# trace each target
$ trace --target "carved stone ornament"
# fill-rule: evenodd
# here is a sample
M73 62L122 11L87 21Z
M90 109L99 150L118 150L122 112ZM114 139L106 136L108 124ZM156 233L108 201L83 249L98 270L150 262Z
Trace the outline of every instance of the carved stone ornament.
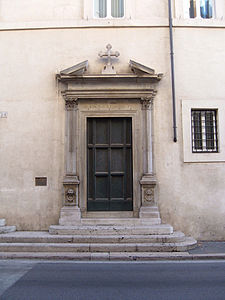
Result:
M65 197L67 202L71 204L75 202L75 200L76 194L74 189L70 188L66 191L66 193Z
M64 179L63 181L64 191L64 205L67 206L74 206L78 205L78 192L79 180L77 176L75 175L71 175L67 174Z
M142 110L151 110L153 105L153 100L156 94L156 92L154 92L151 97L147 97L141 98Z
M65 104L66 110L76 110L78 107L77 100L66 100Z
M65 101L65 106L66 110L77 110L78 108L78 101L77 97L76 97L69 95L65 94L67 93L62 93L62 95Z
M120 53L117 51L112 51L112 46L111 44L107 44L106 47L107 51L103 52L99 52L99 57L103 58L107 58L107 63L104 67L102 71L102 74L116 74L116 72L113 65L112 64L112 58L115 57L117 57L116 58L120 56Z
M144 195L144 200L147 202L152 202L153 204L154 200L154 188L147 188L146 190L145 188Z

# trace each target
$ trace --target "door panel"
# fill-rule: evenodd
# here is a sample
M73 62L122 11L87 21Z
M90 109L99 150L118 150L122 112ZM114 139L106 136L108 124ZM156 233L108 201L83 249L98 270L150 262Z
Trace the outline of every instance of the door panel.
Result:
M87 145L88 173L88 200L87 207L89 211L115 211L132 210L133 208L132 191L133 193L132 180L132 125L131 118L87 118L87 126L88 130L87 137L88 147Z

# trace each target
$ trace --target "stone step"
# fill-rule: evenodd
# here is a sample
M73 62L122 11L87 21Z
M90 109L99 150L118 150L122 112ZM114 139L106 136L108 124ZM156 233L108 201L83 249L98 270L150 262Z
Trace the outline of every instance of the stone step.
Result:
M5 219L0 219L0 227L7 225L6 224L6 223Z
M156 225L146 224L148 225L136 226L123 226L101 225L103 226L97 225L96 226L90 225L91 226L85 225L69 226L53 225L49 227L49 234L70 235L162 235L173 234L173 226L166 224L162 224Z
M174 243L107 243L101 243L103 244L95 243L34 243L0 243L0 252L166 252L181 251L185 251L192 248L196 245L196 241L192 238L185 238L184 242Z
M153 225L157 225L161 224L161 219L156 217L153 217L149 218L142 218L135 219L131 218L127 220L125 219L117 219L119 220L111 219L95 219L91 218L81 219L81 221L79 221L67 218L67 220L63 219L63 223L61 218L59 224L61 226L76 226L81 224L84 225L103 226L107 225L108 226L115 226L113 225L119 226L126 225L130 226Z
M84 225L108 225L114 226L127 225L129 226L130 225L136 226L144 224L149 224L156 225L161 224L161 219L156 217L148 219L144 220L143 220L139 218L110 218L112 219L99 218L93 219L95 218L82 218L81 220L81 224ZM78 224L73 224L76 225Z
M16 226L1 226L0 229L0 234L2 234L11 232L15 232L16 230Z
M14 233L4 234L0 236L0 243L160 243L167 242L165 243L177 242L181 242L185 240L185 235L181 232L175 232L171 234L167 235L51 235L47 232L16 232Z

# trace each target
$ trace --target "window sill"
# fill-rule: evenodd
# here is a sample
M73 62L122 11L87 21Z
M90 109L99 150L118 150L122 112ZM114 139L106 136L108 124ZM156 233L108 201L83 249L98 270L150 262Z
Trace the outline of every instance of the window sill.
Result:
M168 27L168 18L154 18L143 20L128 18L100 19L94 18L92 19L68 20L63 20L25 21L24 22L18 21L11 22L9 21L0 22L0 30L19 30L40 29L75 28L81 28L104 27ZM209 19L211 20L195 19L174 19L173 23L174 27L200 27L225 28L225 20Z
M94 19L68 20L63 20L59 21L55 20L43 21L37 21L11 22L7 21L3 22L0 22L0 30L4 31L5 30L19 30L40 29L75 28L81 28L104 27L168 27L168 19L164 18L158 18L150 20L135 20L131 18L105 19L98 19Z
M173 25L179 27L221 27L221 28L225 27L225 19L213 19L215 18L209 19L200 19L202 18L194 19L187 19L177 18L173 20Z

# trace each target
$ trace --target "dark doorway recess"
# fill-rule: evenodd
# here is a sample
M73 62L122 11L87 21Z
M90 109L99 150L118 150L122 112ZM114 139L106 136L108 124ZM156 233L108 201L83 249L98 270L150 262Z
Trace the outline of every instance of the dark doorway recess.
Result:
M87 140L88 182L88 196L87 207L88 211L133 211L133 200L132 191L133 193L132 178L132 122L131 118L87 118Z

